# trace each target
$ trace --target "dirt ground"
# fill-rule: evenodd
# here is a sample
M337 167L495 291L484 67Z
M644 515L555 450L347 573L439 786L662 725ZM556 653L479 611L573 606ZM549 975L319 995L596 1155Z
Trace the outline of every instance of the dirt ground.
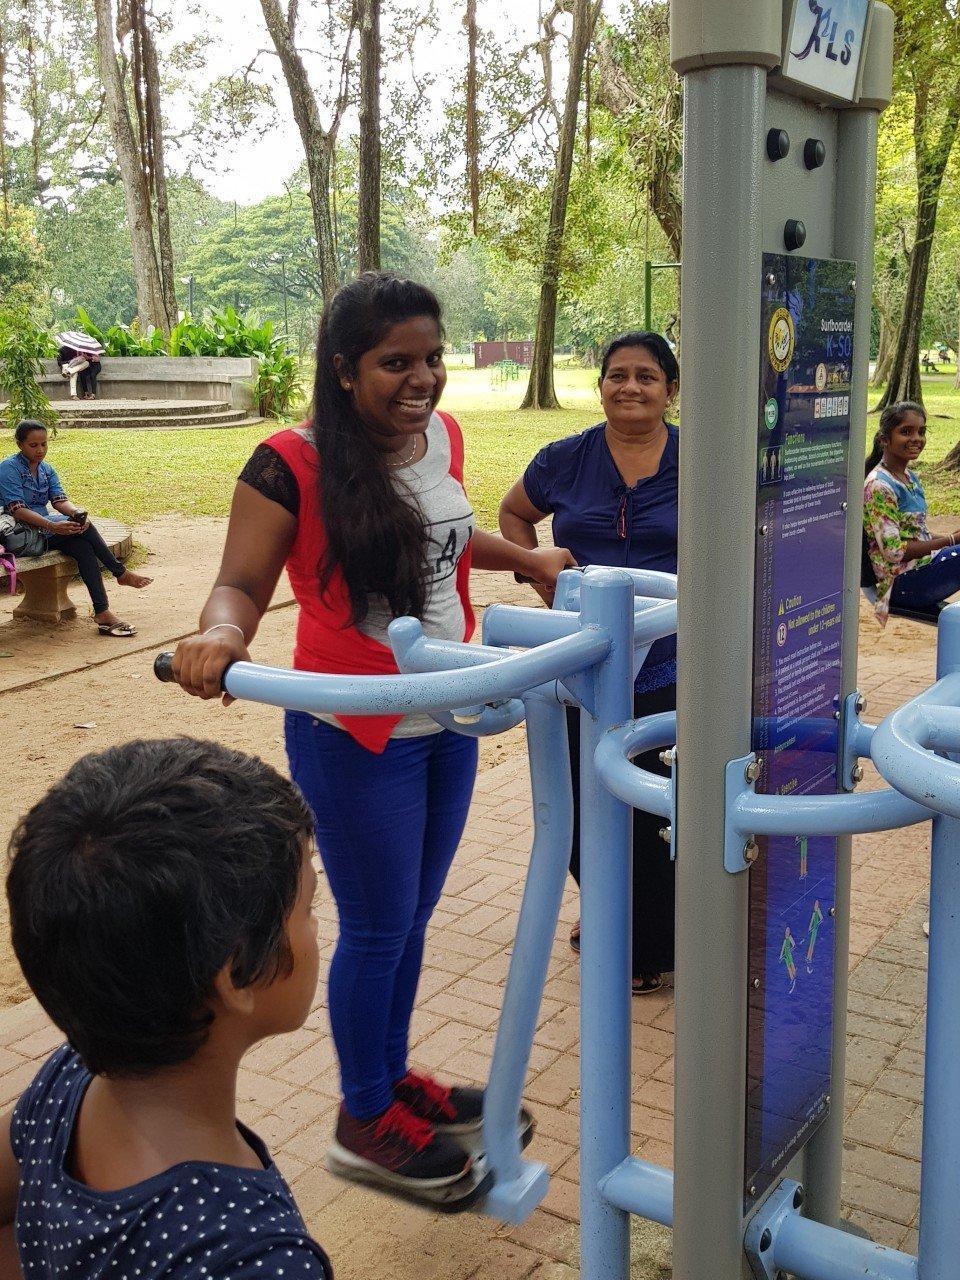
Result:
M217 569L226 525L224 520L167 516L138 527L135 539L148 551L139 570L154 576L153 586L140 593L113 586L110 602L140 630L132 641L97 636L79 582L70 587L79 618L56 627L14 621L10 616L17 598L0 596L0 706L5 750L0 761L0 848L5 848L16 819L81 755L139 736L158 737L181 733L216 738L262 757L283 770L282 712L253 704L235 704L225 711L218 703L202 703L154 680L152 666L154 656L194 630L199 611ZM883 658L895 670L915 664L920 649L933 653L935 629L894 620L882 633L864 607L860 622L860 658ZM285 579L255 641L254 657L270 665L289 666L296 615ZM19 1002L29 994L11 949L5 899L0 902L0 1008ZM503 574L477 573L472 594L479 608L495 601L536 604L536 597ZM526 746L523 726L509 733L481 741L481 769L489 768ZM952 530L957 520L951 517L930 522L937 532Z

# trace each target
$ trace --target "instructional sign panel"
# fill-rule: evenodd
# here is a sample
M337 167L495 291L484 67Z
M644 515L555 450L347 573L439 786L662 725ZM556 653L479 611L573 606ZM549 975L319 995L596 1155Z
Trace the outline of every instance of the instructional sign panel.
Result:
M852 263L767 254L763 266L757 450L757 540L754 631L753 748L762 767L756 791L769 794L825 794L837 791L846 486L854 303ZM761 838L760 855L750 873L748 1064L745 1192L748 1204L766 1189L809 1137L829 1107L835 929L836 841L831 837Z

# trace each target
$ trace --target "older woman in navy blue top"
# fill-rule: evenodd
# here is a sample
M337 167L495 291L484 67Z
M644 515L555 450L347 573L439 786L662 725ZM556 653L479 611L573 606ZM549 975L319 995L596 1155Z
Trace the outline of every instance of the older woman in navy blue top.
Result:
M599 382L605 421L579 434L549 444L539 452L500 504L500 526L504 536L528 548L537 546L536 524L551 515L555 542L570 549L579 564L677 572L678 468L678 431L665 417L679 390L679 367L672 350L659 334L632 331L613 340L604 354ZM660 989L663 974L674 969L674 871L668 849L659 836L660 818L634 811L633 992L642 995ZM635 715L642 716L676 708L676 641L672 636L653 644L635 685ZM577 802L579 763L579 714L568 711L575 805L575 827L570 869L579 884L579 810ZM641 767L664 772L656 751L638 758ZM571 935L571 944L579 950L579 921ZM539 590L549 604L549 593Z

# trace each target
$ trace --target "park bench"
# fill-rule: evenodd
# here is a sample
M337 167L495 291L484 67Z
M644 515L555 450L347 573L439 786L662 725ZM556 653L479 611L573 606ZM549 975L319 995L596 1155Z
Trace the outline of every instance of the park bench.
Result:
M939 366L928 353L924 353L921 358L921 367L924 372L939 373Z
M24 588L24 597L12 612L15 619L28 619L49 623L58 623L75 618L77 610L67 591L68 584L77 573L76 561L56 551L33 557L17 557L17 580ZM97 518L94 522L111 551L122 561L128 558L133 547L132 530L119 522ZM0 589L6 588L8 575L6 570L0 569Z
M514 381L519 379L520 366L514 361L509 359L505 359L494 363L492 367L492 381L494 385L500 384L510 381Z

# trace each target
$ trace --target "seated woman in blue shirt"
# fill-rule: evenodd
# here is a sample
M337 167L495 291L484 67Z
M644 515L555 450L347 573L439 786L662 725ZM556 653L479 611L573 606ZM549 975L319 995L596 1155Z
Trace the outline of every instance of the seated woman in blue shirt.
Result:
M500 508L500 528L505 537L526 547L537 547L536 524L552 515L554 541L570 550L579 564L677 572L678 468L678 429L664 418L679 389L679 366L674 355L660 334L632 331L611 341L603 356L599 385L605 421L581 433L543 447L505 497ZM634 814L633 994L648 994L662 987L662 975L674 969L674 865L659 834L663 819L637 810ZM635 683L635 715L640 716L676 709L676 640L670 637L655 642ZM579 712L568 711L576 820L570 870L579 885ZM657 751L638 757L640 767L664 773ZM571 935L571 944L579 951L579 921Z
M136 634L136 629L111 611L103 582L101 565L109 570L121 585L140 589L149 585L152 579L128 570L112 553L95 527L68 499L55 470L44 460L48 447L48 432L40 422L24 420L16 427L15 438L19 450L0 462L0 503L4 512L14 517L17 525L13 533L4 537L4 546L15 555L39 555L49 551L58 551L76 560L80 575L90 595L99 634L127 638ZM79 514L83 520L72 519Z

